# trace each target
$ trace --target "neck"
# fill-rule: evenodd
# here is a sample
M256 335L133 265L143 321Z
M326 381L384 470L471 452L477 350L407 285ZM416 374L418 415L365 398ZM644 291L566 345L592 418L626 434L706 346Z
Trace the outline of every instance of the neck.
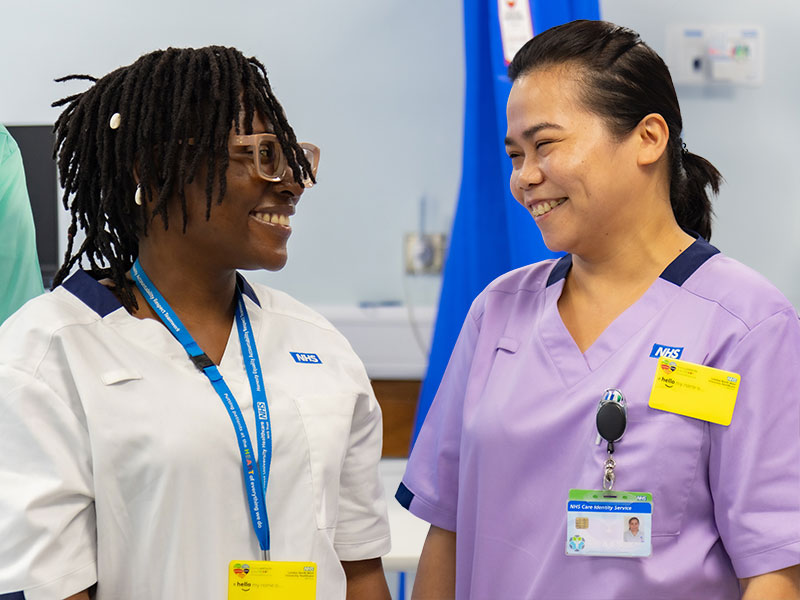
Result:
M648 284L656 279L673 260L693 243L694 239L675 224L674 227L665 227L654 229L644 227L622 237L619 241L588 256L573 255L573 266L570 275L574 283L590 284L606 282L618 286Z
M605 282L618 287L650 285L668 265L695 240L683 231L676 221L670 204L668 187L652 180L631 195L625 203L621 203L625 208L617 213L617 217L604 228L599 225L594 236L573 253L573 267L569 276L588 285Z
M167 302L188 327L190 322L221 323L230 323L234 312L236 277L236 270L210 271L206 265L193 260L185 261L176 261L176 257L160 256L158 252L153 252L147 245L141 244L139 259L141 267ZM152 311L146 301L137 294L139 306L136 316L149 316Z

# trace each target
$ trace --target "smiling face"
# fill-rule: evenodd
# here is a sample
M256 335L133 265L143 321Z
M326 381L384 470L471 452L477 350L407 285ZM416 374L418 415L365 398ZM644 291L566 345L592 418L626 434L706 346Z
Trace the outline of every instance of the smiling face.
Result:
M553 251L565 251L580 255L593 252L615 234L623 234L635 219L627 207L636 190L631 184L635 176L636 154L635 136L631 135L619 140L610 132L602 118L584 108L580 101L575 69L565 65L530 72L518 78L513 84L508 101L506 150L512 162L511 191L515 199L528 209L541 231L546 245Z
M248 270L255 269L280 270L287 263L287 243L292 231L290 221L304 188L294 181L289 170L283 181L271 182L260 177L256 169L251 150L234 146L229 142L230 161L226 173L226 191L221 203L216 203L216 190L213 196L210 218L206 219L206 173L202 168L192 182L186 185L187 225L185 234L180 225L180 199L174 198L167 209L172 216L170 228L165 232L156 221L148 232L149 241L157 243L165 242L169 244L171 255L177 260L188 257L196 262L204 261L213 269L226 270L241 269ZM272 127L256 114L253 120L253 133L272 132ZM232 127L231 138L236 133Z

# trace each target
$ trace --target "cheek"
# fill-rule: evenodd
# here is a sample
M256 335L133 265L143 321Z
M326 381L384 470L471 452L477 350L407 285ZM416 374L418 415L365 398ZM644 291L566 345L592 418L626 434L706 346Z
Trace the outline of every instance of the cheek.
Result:
M522 192L519 188L518 184L519 176L519 171L515 169L512 169L510 180L509 184L511 193L515 200L519 202L519 203L523 203L523 196Z
M544 178L556 182L563 182L568 183L574 178L567 175L574 168L571 157L566 156L562 152L561 155L552 156L549 154L541 157L539 163L539 169L542 173Z

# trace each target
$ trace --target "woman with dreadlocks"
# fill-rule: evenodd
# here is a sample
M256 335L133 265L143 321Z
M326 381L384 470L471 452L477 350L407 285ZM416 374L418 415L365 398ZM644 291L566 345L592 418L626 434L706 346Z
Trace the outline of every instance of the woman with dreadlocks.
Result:
M280 269L286 264L290 222L304 189L314 183L320 150L297 140L259 62L229 47L156 51L99 79L77 74L66 78L91 80L89 90L54 103L65 108L56 124L56 149L65 204L72 214L66 258L54 281L54 290L18 311L0 331L0 593L25 598L225 598L249 589L248 597L314 597L327 598L389 598L380 558L389 548L388 523L377 467L381 446L381 416L364 369L347 342L325 319L281 292L247 282L236 269ZM78 246L78 228L86 234Z

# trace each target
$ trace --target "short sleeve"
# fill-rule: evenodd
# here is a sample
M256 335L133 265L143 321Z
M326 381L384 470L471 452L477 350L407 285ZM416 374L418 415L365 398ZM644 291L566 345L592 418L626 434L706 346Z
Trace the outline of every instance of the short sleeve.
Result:
M96 536L90 444L85 424L47 385L28 374L0 364L0 541L0 594L23 591L28 600L40 600L68 597L89 587L96 582Z
M398 501L413 514L438 527L451 531L456 531L456 509L458 500L459 462L463 417L463 407L479 330L471 312L465 320L437 392L413 448L397 497Z
M382 448L382 417L380 407L373 393L366 374L361 365L359 376L363 389L356 402L349 439L340 477L338 516L334 544L337 554L342 561L366 560L384 555L391 549L388 517L383 485L378 469Z
M751 577L800 563L800 323L794 309L787 309L766 319L750 330L725 362L724 369L740 373L741 381L732 422L729 427L711 425L711 449L709 463L709 479L714 500L716 524L738 577Z

